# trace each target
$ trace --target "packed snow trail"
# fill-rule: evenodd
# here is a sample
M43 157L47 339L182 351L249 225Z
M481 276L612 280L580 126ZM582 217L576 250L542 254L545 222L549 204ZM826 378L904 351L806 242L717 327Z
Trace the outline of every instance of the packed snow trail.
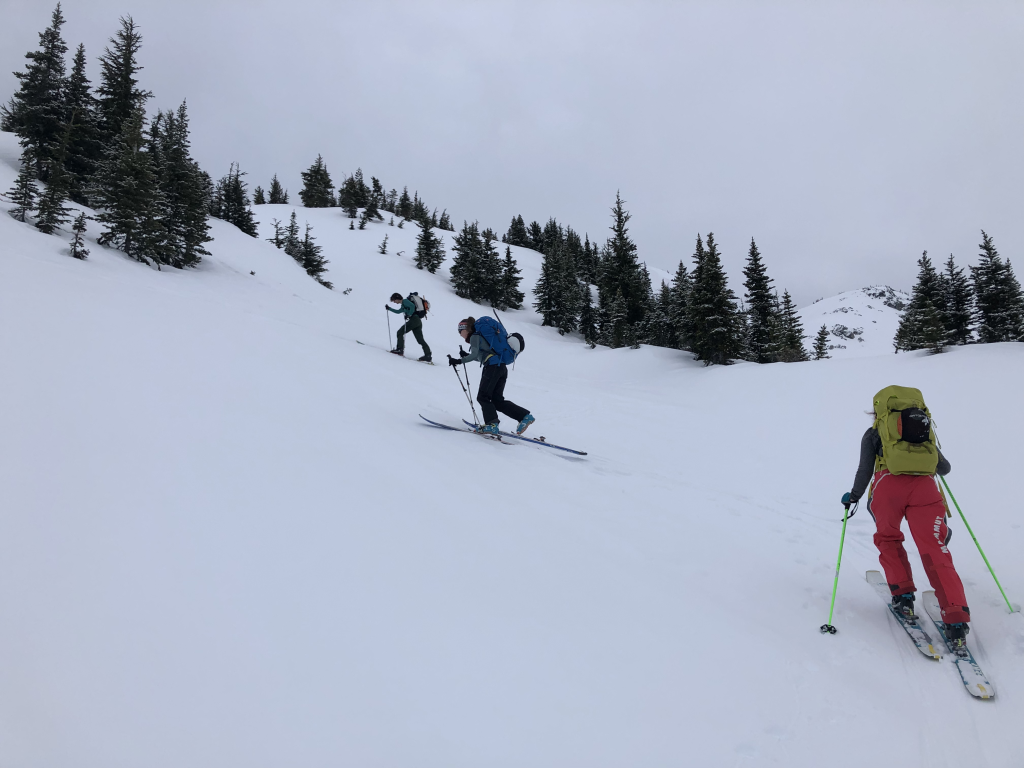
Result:
M507 326L528 336L528 348L510 373L507 391L566 445L587 447L588 460L568 461L554 451L507 449L468 439L442 440L413 414L453 423L470 416L464 395L442 366L410 365L355 340L385 345L381 306L392 292L418 290L433 301L423 332L437 357L458 349L457 320L487 311L457 298L447 286L449 262L433 277L411 265L415 230L376 224L351 232L339 209L299 210L324 247L335 292L319 286L282 252L215 220L210 255L196 271L154 270L94 244L85 263L67 257L63 242L0 214L0 489L0 751L5 765L131 766L372 765L502 766L819 765L933 765L1012 766L1024 751L1018 720L1024 695L1024 634L1020 615L1009 615L969 537L956 526L951 548L972 607L978 661L997 683L999 697L982 703L965 692L951 665L933 665L899 635L860 574L877 566L870 517L850 520L834 618L838 636L818 634L828 607L841 521L840 493L850 488L871 395L887 383L921 386L942 431L952 487L1012 600L1024 595L1019 553L1024 545L1015 482L1022 456L1001 436L1024 431L1024 344L804 364L705 368L676 350L589 348L546 327L532 311L501 313ZM0 133L0 187L10 188L17 147ZM514 248L529 288L540 269L537 254ZM1000 419L979 418L977 394L1000 404ZM260 206L264 237L271 217L286 220L291 207ZM375 253L385 230L401 255Z

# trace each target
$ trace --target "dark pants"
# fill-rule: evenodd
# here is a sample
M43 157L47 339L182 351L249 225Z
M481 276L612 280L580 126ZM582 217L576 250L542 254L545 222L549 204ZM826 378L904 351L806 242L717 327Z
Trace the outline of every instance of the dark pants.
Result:
M485 365L482 372L477 399L482 407L484 424L498 423L498 411L514 419L517 423L529 414L528 410L505 399L503 395L508 373L507 366L503 364L497 365Z
M409 331L413 333L416 340L422 348L426 357L431 357L431 352L429 347L425 341L422 334L422 320L414 315L401 327L397 330L396 349L403 352L405 343L404 334Z

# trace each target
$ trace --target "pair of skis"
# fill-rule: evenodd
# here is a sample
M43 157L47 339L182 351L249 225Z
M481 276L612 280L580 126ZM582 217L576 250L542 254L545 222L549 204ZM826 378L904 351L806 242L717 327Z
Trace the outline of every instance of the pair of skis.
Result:
M965 687L970 694L978 698L987 699L995 697L993 687L967 647L958 652L951 646L946 635L940 607L934 591L927 591L922 594L922 599L925 609L946 649L951 656ZM921 617L908 618L894 608L891 602L891 593L883 575L878 571L872 570L866 572L866 579L888 606L891 614L897 622L906 632L920 652L933 660L940 660L942 655L926 629Z
M501 431L497 435L493 435L477 431L476 425L464 420L465 427L456 427L431 420L420 414L420 418L435 427L452 431L465 432L498 441L506 445L512 445L502 438L519 440L525 442L554 449L576 455L585 456L586 452L573 449L549 443L543 438L537 439L525 437L514 433Z

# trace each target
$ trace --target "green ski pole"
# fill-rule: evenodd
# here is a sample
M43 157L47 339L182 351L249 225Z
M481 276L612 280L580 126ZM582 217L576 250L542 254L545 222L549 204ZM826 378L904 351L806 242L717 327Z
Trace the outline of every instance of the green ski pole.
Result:
M842 555L845 538L845 533L847 522L849 515L849 507L845 507L844 513L840 545L835 574L829 615L828 622L820 627L820 633L837 634L837 628L831 624L832 621Z
M1008 599L995 573L978 541L966 519L944 477L939 476L942 483L958 511L964 523L966 528L974 541L980 553L1007 605L1010 613L1016 612Z

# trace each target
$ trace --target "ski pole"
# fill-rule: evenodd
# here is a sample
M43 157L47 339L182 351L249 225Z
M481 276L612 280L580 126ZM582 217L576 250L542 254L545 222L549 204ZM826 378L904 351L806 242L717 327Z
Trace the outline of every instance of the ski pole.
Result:
M387 317L388 331L388 338L389 336L388 345L388 349L391 350L391 342L390 319L390 312L386 306L385 308Z
M837 634L837 628L831 624L832 621L839 574L844 543L846 526L849 515L849 508L846 507L844 513L840 545L835 574L828 622L820 627L820 633Z
M455 370L460 386L465 394L470 405L473 415L475 424L479 424L476 414L472 399L469 392L462 382L462 378L459 374L456 366L452 366ZM467 386L469 382L468 375L468 371L466 372ZM462 348L460 344L460 356L462 353Z
M939 476L942 483L949 495L958 511L964 523L966 528L974 541L980 553L1007 605L1010 613L1016 612L1008 599L995 573L977 539L966 519L944 477Z

